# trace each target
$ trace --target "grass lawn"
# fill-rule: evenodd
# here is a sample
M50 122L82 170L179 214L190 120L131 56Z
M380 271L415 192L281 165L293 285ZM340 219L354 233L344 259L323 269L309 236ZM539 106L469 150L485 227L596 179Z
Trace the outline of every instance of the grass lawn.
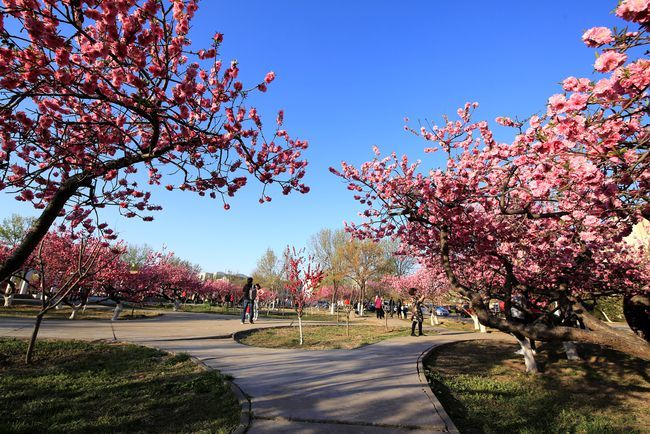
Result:
M191 361L186 354L173 355L157 350L133 345L79 342L75 341L38 341L33 366L23 365L27 341L0 337L0 433L139 433L148 432L227 433L239 424L239 403L222 375L214 371L206 371Z
M15 304L9 307L0 306L0 317L26 317L35 318L40 309L34 305L21 305ZM76 319L111 319L113 315L113 308L87 308L85 312L79 310L76 315ZM149 310L136 308L136 309L125 308L119 318L119 320L141 319L156 317L162 314ZM73 310L68 306L63 306L62 308L49 310L44 318L64 319L68 319Z
M184 304L180 310L184 312L209 313L232 315L241 316L241 309L238 307L234 308L229 308L221 306L212 306L208 304ZM335 322L337 319L337 315L330 315L328 310L305 308L303 316L303 321L330 321ZM271 310L267 314L267 309L261 308L258 315L263 318L284 319L297 319L297 312L292 309ZM345 314L341 312L339 315L339 322L345 322ZM350 317L350 323L355 321L353 313ZM161 309L171 309L171 306L165 305Z
M352 349L375 343L386 339L401 336L406 336L410 334L410 329L390 329L386 332L384 326L358 326L350 327L350 336L346 336L346 329L345 325L333 326L311 325L313 326L303 326L304 345L299 346L299 327L287 327L253 330L240 336L239 342L248 345L269 348L277 348L315 350L344 349Z
M609 350L579 344L578 349L583 361L573 362L566 360L559 344L544 344L538 350L537 362L543 373L538 375L526 375L522 356L513 353L520 347L516 344L493 341L469 341L442 346L425 359L425 369L430 385L461 433L619 433L650 432L650 363Z
M458 319L446 317L439 317L439 323L440 321L439 327L446 328L452 330L473 332L475 331L474 326L472 321L462 321Z

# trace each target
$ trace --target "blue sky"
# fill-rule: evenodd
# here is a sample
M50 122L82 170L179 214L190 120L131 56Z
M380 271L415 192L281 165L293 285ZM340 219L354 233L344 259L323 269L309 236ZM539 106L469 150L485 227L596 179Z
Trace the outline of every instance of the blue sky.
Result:
M545 1L403 1L279 1L241 0L236 2L202 0L190 36L196 46L206 46L216 30L225 34L221 59L239 61L242 81L251 84L260 82L269 70L277 74L267 93L256 96L251 100L271 125L278 109L285 109L285 127L292 135L310 141L307 183L312 189L308 195L283 196L275 189L272 203L258 205L260 187L251 183L231 201L231 211L224 211L221 203L180 192L154 191L155 202L164 206L151 223L121 218L108 210L102 215L128 243L166 247L208 271L231 271L250 273L266 248L271 247L278 253L288 244L301 246L321 228L341 228L343 220L355 220L358 209L344 184L328 172L329 166L339 166L342 160L358 164L372 158L372 146L420 157L423 143L404 131L404 118L439 121L442 114L452 114L468 100L481 103L476 119L487 119L492 126L497 115L526 117L542 110L549 95L560 91L559 82L567 76L591 76L594 51L581 44L581 34L589 27L623 25L611 12L616 2L600 0ZM0 219L12 213L34 215L33 209L0 192ZM424 167L436 167L440 160L430 155L424 158ZM508 140L508 131L496 128L497 139Z

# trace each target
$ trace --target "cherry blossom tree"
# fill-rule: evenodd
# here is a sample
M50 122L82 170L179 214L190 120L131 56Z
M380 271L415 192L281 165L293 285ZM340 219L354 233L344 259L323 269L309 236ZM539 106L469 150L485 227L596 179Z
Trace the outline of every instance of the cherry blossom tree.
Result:
M305 304L311 297L314 291L318 286L324 277L324 273L320 267L311 256L305 256L304 250L296 250L295 247L289 247L285 250L284 259L285 269L287 281L286 288L292 295L294 305L298 315L300 339L300 345L303 345L303 334L302 321L303 311Z
M208 280L203 283L203 288L200 290L202 295L211 300L218 300L221 302L225 302L229 301L231 295L238 295L241 289L236 285L226 279L217 279L213 280Z
M447 279L443 270L439 266L434 268L420 267L414 273L406 275L398 276L389 275L384 277L383 281L385 285L395 290L402 298L409 299L408 290L411 288L416 288L419 295L432 302L434 306L430 313L431 317L432 325L439 323L435 310L435 305L442 304L445 298L449 296L451 289Z
M124 307L124 302L135 303L142 303L147 296L153 295L147 281L148 276L143 275L139 270L134 270L123 253L119 259L112 262L108 266L103 268L93 279L94 285L92 289L92 294L96 296L102 297L115 303L114 314L112 318L113 322L118 319Z
M147 262L141 267L139 271L142 290L171 301L173 304L173 310L179 310L181 306L182 301L186 300L191 294L200 292L203 285L198 276L198 268L176 257L173 252L157 252L149 257Z
M36 340L43 317L50 311L71 298L83 299L97 283L96 278L121 256L123 249L120 245L111 246L104 239L89 237L80 237L71 232L61 233L50 232L39 242L38 249L28 258L28 266L35 271L34 278L29 283L40 296L41 304L39 312L37 313L34 327L26 355L26 363L31 363Z
M251 179L257 179L262 185L260 202L271 201L266 187L277 182L285 194L310 190L302 181L307 163L301 156L308 143L294 139L282 128L284 114L280 110L275 127L264 133L259 111L242 103L254 92L265 92L276 75L271 71L258 83L248 87L238 80L239 66L236 61L225 63L217 57L223 38L218 32L206 49L194 49L188 36L199 1L193 0L2 0L0 8L0 158L0 190L16 195L16 200L30 203L42 212L16 249L0 265L0 282L21 267L59 216L67 227L82 226L92 233L97 226L109 240L115 234L97 219L97 210L114 205L125 217L152 220L150 213L161 208L151 202L151 190L140 182L135 173L145 171L149 186L161 185L170 190L182 190L221 200L225 209L231 207L227 201Z
M603 324L589 312L594 301L603 296L648 293L650 274L642 252L621 240L631 232L633 225L650 212L648 188L650 184L649 130L647 122L650 61L642 57L648 42L648 1L623 1L615 11L621 18L639 23L637 30L593 28L582 36L588 46L603 47L593 67L606 76L595 81L585 78L568 77L563 83L563 93L550 96L546 114L521 121L498 117L498 124L517 129L513 143L498 143L486 121L472 122L475 102L458 110L458 121L445 117L442 125L425 125L413 132L429 143L424 151L446 155L445 167L424 171L417 162L392 154L383 158L375 147L376 158L356 168L343 162L343 171L331 170L345 179L365 208L363 223L350 225L349 230L359 238L381 239L387 236L399 237L425 266L442 267L452 290L469 299L481 323L513 334L519 339L581 341L607 346L650 360L650 347L645 341ZM503 301L505 318L493 314L488 307L490 298Z

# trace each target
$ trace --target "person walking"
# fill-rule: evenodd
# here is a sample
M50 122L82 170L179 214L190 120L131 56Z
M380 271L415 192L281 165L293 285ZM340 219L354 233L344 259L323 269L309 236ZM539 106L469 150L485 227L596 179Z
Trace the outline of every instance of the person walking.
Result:
M252 314L251 292L253 285L253 279L249 277L246 283L243 288L242 309L242 316L241 323L244 324L245 322L247 310L249 308L251 309L250 322L252 324L254 323Z
M425 296L416 297L417 289L415 288L410 288L408 292L412 297L411 306L411 314L412 327L411 336L416 336L415 331L416 324L418 327L418 336L424 336L422 329L423 323L423 319L422 304L424 300Z
M252 303L251 312L251 323L253 319L254 320L257 321L258 317L259 307L259 293L261 288L260 284L255 284L251 292L251 299Z
M395 307L395 302L392 296L389 301L388 307L389 309L390 317L393 318Z
M396 307L397 314L399 319L403 319L402 312L402 302L401 298L397 300Z
M382 309L382 302L380 297L378 296L380 295L376 295L374 302L374 305L376 313L376 317L377 319L381 319L381 313L380 313Z

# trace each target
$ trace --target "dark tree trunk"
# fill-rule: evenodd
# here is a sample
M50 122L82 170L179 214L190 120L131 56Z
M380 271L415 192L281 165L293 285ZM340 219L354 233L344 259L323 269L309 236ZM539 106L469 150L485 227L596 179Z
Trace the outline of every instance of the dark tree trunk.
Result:
M17 247L9 256L4 263L0 264L0 281L6 280L14 273L20 269L47 233L55 220L60 214L68 200L76 193L78 189L83 183L83 179L79 176L68 179L54 195L52 200L48 204L41 214L39 218L34 222L21 242Z
M44 314L45 313L39 313L36 318L36 320L27 351L25 360L26 364L31 364L34 350L37 337Z
M628 296L624 298L624 312L625 318L629 326L638 336L649 342L650 342L650 295L637 295L635 296Z

